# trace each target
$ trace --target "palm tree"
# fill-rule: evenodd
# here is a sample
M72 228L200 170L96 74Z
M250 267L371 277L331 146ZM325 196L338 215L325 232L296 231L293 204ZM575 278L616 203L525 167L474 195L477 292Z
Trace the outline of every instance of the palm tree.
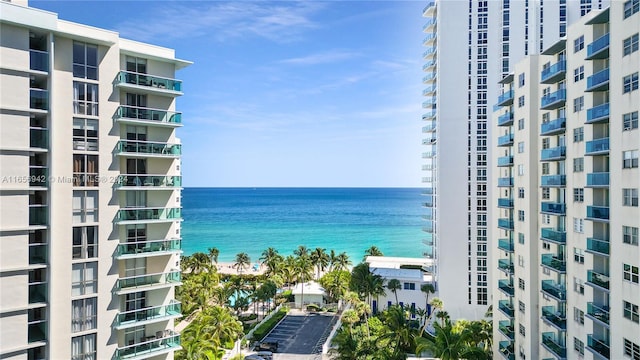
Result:
M339 270L348 270L348 268L352 263L345 251L336 256L334 266Z
M470 336L470 331L463 331L459 328L455 328L449 319L446 319L442 325L438 323L434 324L435 332L433 336L428 334L427 337L420 337L416 339L416 354L420 354L424 351L429 351L433 357L443 360L474 359L487 359L485 352L480 348L469 344Z
M391 291L392 291L395 296L396 302L396 304L398 304L398 300L397 293L398 290L402 289L402 285L400 281L397 279L390 279L388 282L386 287Z
M208 255L212 263L218 263L219 249L218 249L215 247L212 247L208 248Z
M309 251L307 247L304 245L299 245L297 249L295 250L294 251L294 255L295 255L299 257L308 256Z
M235 267L241 275L243 271L251 262L250 258L247 253L243 252L236 254L235 262L233 265L234 269Z
M383 252L376 246L374 245L364 251L365 255L363 259L363 261L366 261L366 258L369 256L384 256Z
M329 263L328 270L329 272L333 271L335 266L337 262L337 256L335 252L336 251L332 249L328 255L329 259Z
M312 251L310 255L311 260L314 265L317 269L316 276L317 280L320 276L321 272L325 270L329 263L329 257L324 248L318 247Z
M410 326L410 322L406 315L404 309L401 307L396 305L392 306L383 313L383 320L387 328L385 333L378 338L378 342L387 340L393 348L391 357L394 359L402 359L406 358L406 353L413 353L414 351L417 334L417 329Z
M295 269L295 273L301 285L301 303L300 307L302 310L304 303L304 285L307 280L312 277L313 265L309 257L305 256L300 256L297 260Z
M435 288L433 284L431 283L426 283L422 285L421 286L420 290L425 294L426 300L425 305L425 309L427 310L427 314L428 316L430 312L429 303L429 295L435 293Z
M263 251L261 256L259 259L262 263L266 265L268 269L268 272L270 275L274 275L277 265L282 259L282 257L274 247L270 247Z

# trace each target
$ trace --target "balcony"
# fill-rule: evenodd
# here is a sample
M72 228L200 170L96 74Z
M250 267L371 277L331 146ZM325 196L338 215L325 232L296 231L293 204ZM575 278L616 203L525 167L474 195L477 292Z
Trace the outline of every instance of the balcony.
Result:
M546 95L541 98L541 109L546 110L551 110L563 107L566 101L566 89L560 89L552 93Z
M168 188L172 189L181 187L181 176L150 175L142 174L127 174L123 175L119 175L115 183L115 188L121 188L124 190L131 187L135 188L139 187L143 187L147 190L157 188Z
M437 23L437 19L435 18L427 18L423 26L423 31L427 31L430 27L435 26Z
M507 198L499 198L498 201L498 207L503 208L512 208L514 207L514 203L513 199Z
M423 108L428 109L435 107L437 100L435 96L429 96L424 102L423 100L422 106Z
M566 118L559 118L554 120L541 124L541 130L540 135L545 136L560 134L565 132L566 122Z
M436 156L436 150L432 151L423 152L422 157L425 158L432 158Z
M498 178L498 187L512 187L513 185L513 177L505 177L501 178Z
M502 156L504 157L499 157L497 160L497 166L500 167L504 167L513 166L513 156Z
M29 169L29 185L33 187L44 187L48 186L48 168L44 167L30 166Z
M542 280L542 292L558 301L562 302L566 301L566 289L564 285L556 282L553 280Z
M45 303L48 301L48 284L45 282L39 282L37 283L30 283L28 286L28 304Z
M39 148L44 149L48 148L48 130L43 128L36 128L32 127L30 130L30 148Z
M118 211L116 218L116 223L155 222L164 222L181 220L181 208L126 208Z
M566 315L559 311L553 306L543 306L542 309L542 318L548 325L552 326L561 331L566 331Z
M431 12L435 10L436 8L436 4L435 0L429 0L426 5L423 9L423 14L427 14L427 12Z
M603 122L609 120L609 116L610 108L609 103L605 103L594 107L587 110L587 118L584 124L590 124Z
M31 88L30 91L30 109L41 110L48 110L48 92L47 90Z
M143 89L162 95L169 96L177 96L182 95L182 82L179 80L168 78L139 73L124 71L120 71L115 82L116 85L124 88Z
M511 132L510 134L504 135L499 137L497 143L498 146L512 146L514 142L514 136Z
M123 106L118 107L116 114L116 119L123 122L131 122L135 123L142 122L149 125L159 125L182 126L182 113L150 108L129 106Z
M499 351L503 358L507 360L515 360L514 347L514 346L512 341L500 341L499 344Z
M181 283L181 274L179 270L175 270L165 273L160 273L144 275L140 275L127 277L122 277L117 280L116 287L117 291L124 290L133 288L135 290L140 287L155 287L157 286L162 287L180 285Z
M170 330L166 330L163 332L159 332L154 336L147 336L143 338L141 342L136 343L123 347L116 348L115 358L116 360L125 359L143 359L175 351L181 349L180 342L180 334L174 332Z
M586 316L594 321L600 322L600 323L608 327L609 323L609 307L606 305L597 305L592 302L587 302L587 309Z
M48 225L48 206L44 205L29 205L29 226L44 226Z
M609 32L594 41L590 44L588 44L587 49L587 55L586 60L604 59L609 57L609 47L610 41Z
M514 244L513 240L507 239L499 239L498 244L498 248L506 252L514 253Z
M498 262L498 269L504 272L509 275L513 275L514 273L514 266L512 261L507 259L499 259Z
M510 91L505 92L499 96L498 101L495 106L507 106L513 104L514 98L514 91L512 90L508 90Z
M34 244L29 244L29 265L42 265L47 264L48 260L48 251L49 249L47 244Z
M566 207L564 203L546 202L542 202L541 205L541 213L545 214L556 215L565 215L566 211Z
M565 78L566 70L566 60L561 60L556 63L542 70L541 73L540 82L544 84L551 84L556 83L561 80Z
M513 112L509 111L499 116L498 119L498 126L511 126L513 123L513 116L514 118Z
M587 183L586 187L592 188L607 187L609 186L609 178L610 180L609 172L600 172L598 173L591 173L587 174Z
M542 344L544 348L553 354L557 359L562 360L566 359L566 347L560 344L555 333L551 332L542 333Z
M595 140L586 142L585 154L586 156L605 155L609 153L609 138L601 138Z
M542 175L541 178L540 186L544 188L549 187L565 187L566 185L566 175Z
M540 159L542 161L557 161L562 160L565 158L566 154L566 147L564 146L560 146L558 147L541 150L541 154Z
M435 33L428 33L423 40L423 45L428 46L428 45L432 45L434 41L435 41L437 37Z
M609 207L597 206L587 206L587 214L586 219L593 221L599 221L608 222L609 220Z
M425 221L425 225L422 228L423 231L425 232L432 233L434 229L434 222L432 221Z
M432 84L432 85L426 87L423 91L423 96L429 96L434 95L437 89L437 85L436 84Z
M127 325L132 326L140 326L142 322L160 321L175 318L181 317L181 303L177 301L173 300L167 305L163 305L128 311L118 313L114 324L116 329L121 329L127 327Z
M514 223L512 220L504 218L500 218L499 220L498 218L498 227L507 230L513 230L514 228Z
M592 75L587 78L587 87L585 90L586 92L601 91L605 91L609 90L609 68L606 68Z
M587 344L586 348L596 356L593 357L600 359L610 359L610 344L608 340L603 339L599 339L593 334L587 334Z
M433 47L429 48L423 52L423 59L428 60L433 58L436 54L436 47ZM423 69L426 69L424 66ZM424 79L423 77L423 81L424 83Z
M561 245L566 243L566 233L565 231L561 231L551 228L542 228L541 231L541 240L551 242L558 244L562 244Z
M586 284L595 287L599 288L608 292L609 288L610 280L608 275L599 273L593 270L587 270L587 280Z
M181 239L171 239L167 240L158 240L146 241L119 243L115 254L117 259L136 257L160 255L164 255L179 252L181 251Z
M422 120L434 120L437 114L438 113L434 110L432 110L425 113L422 116Z
M514 340L514 336L515 337L513 324L511 321L507 320L502 320L504 321L499 321L499 331L506 337L511 340Z
M542 254L541 259L541 265L553 271L560 273L566 273L566 261L552 254Z
M604 256L609 256L610 252L610 242L607 240L603 240L592 238L587 238L587 247L586 251L593 254Z
M510 300L499 300L498 305L498 309L505 315L510 318L514 318L514 308Z
M181 144L173 144L161 142L140 141L130 140L120 140L117 145L116 150L116 154L121 155L130 156L134 155L142 157L166 157L175 158L181 156Z
M48 52L44 51L29 49L30 57L30 70L34 70L38 71L47 72L49 71L49 56Z
M499 289L500 290L505 294L509 296L514 296L514 290L512 281L504 279L498 281L498 285Z
M425 200L423 204L424 207L433 207L434 203L433 196L431 195L425 195L424 198Z

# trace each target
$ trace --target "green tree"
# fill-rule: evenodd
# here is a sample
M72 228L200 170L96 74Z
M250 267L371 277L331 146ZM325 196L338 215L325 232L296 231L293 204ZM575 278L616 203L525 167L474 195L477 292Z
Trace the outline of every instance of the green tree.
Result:
M208 248L208 255L212 263L218 263L219 251L220 250L215 247L212 247Z
M344 270L335 270L326 273L320 278L319 282L321 285L327 292L328 297L333 301L336 301L344 295L348 291L349 287L349 283L351 275L348 271Z
M435 293L435 288L433 284L431 283L424 283L426 284L422 284L420 289L423 294L425 294L425 309L428 309L429 299L429 295Z
M309 251L307 247L304 245L299 245L297 249L295 250L294 251L294 255L298 257L305 257L309 255Z
M249 256L246 252L241 252L236 255L235 261L233 265L233 267L237 269L237 270L241 275L245 268L246 268L250 265L251 261Z
M379 337L378 342L387 340L389 345L393 349L391 353L391 359L403 359L406 357L405 353L415 353L415 346L418 330L410 326L410 322L407 315L402 307L395 305L390 307L382 314L383 322L387 327L386 332Z
M399 302L398 303L397 291L401 289L402 289L402 285L400 281L397 279L390 279L387 284L386 287L394 294L396 301L396 306Z
M300 256L296 262L295 273L301 285L301 303L300 308L302 309L304 305L304 286L306 281L312 277L313 265L309 257L307 256Z
M348 268L352 263L349 257L346 253L347 252L343 252L339 254L336 257L334 265L334 269L343 270L348 270Z
M272 247L270 247L263 251L261 257L258 259L267 266L267 275L274 275L276 274L280 264L283 259L276 249Z
M320 279L319 278L322 272L326 269L329 264L329 257L324 248L317 247L310 253L310 257L313 264L316 268L316 279Z
M470 331L465 330L463 326L454 327L449 319L446 319L442 325L438 323L434 324L435 331L434 335L427 334L427 337L421 337L416 339L416 353L418 354L427 351L434 357L444 360L455 360L462 359L475 360L488 359L485 352L480 348L470 345L471 335Z
M363 258L363 261L366 261L366 258L369 256L384 256L383 252L376 246L374 245L369 248L365 250L365 254Z

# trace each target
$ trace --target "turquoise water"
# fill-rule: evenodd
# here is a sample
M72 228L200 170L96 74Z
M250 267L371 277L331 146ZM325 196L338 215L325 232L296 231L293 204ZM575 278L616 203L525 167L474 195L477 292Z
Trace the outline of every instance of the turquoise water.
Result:
M409 188L184 188L183 193L183 207L182 246L186 256L198 251L206 252L208 247L217 247L220 251L219 261L232 261L238 252L246 252L255 263L264 249L274 246L281 254L288 255L301 244L311 249L318 247L347 253L355 264L361 260L366 249L373 245L378 246L385 255L417 257L422 253L422 227L421 189Z

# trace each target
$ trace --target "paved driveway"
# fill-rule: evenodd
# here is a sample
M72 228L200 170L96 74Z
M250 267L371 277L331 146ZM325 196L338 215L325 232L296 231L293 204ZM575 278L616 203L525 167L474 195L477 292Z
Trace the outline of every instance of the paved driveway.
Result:
M334 318L334 314L322 314L312 313L306 314L293 309L263 341L277 341L279 345L278 351L274 356L274 360L304 360L320 359L319 355L322 350L322 346L331 330L332 321Z

